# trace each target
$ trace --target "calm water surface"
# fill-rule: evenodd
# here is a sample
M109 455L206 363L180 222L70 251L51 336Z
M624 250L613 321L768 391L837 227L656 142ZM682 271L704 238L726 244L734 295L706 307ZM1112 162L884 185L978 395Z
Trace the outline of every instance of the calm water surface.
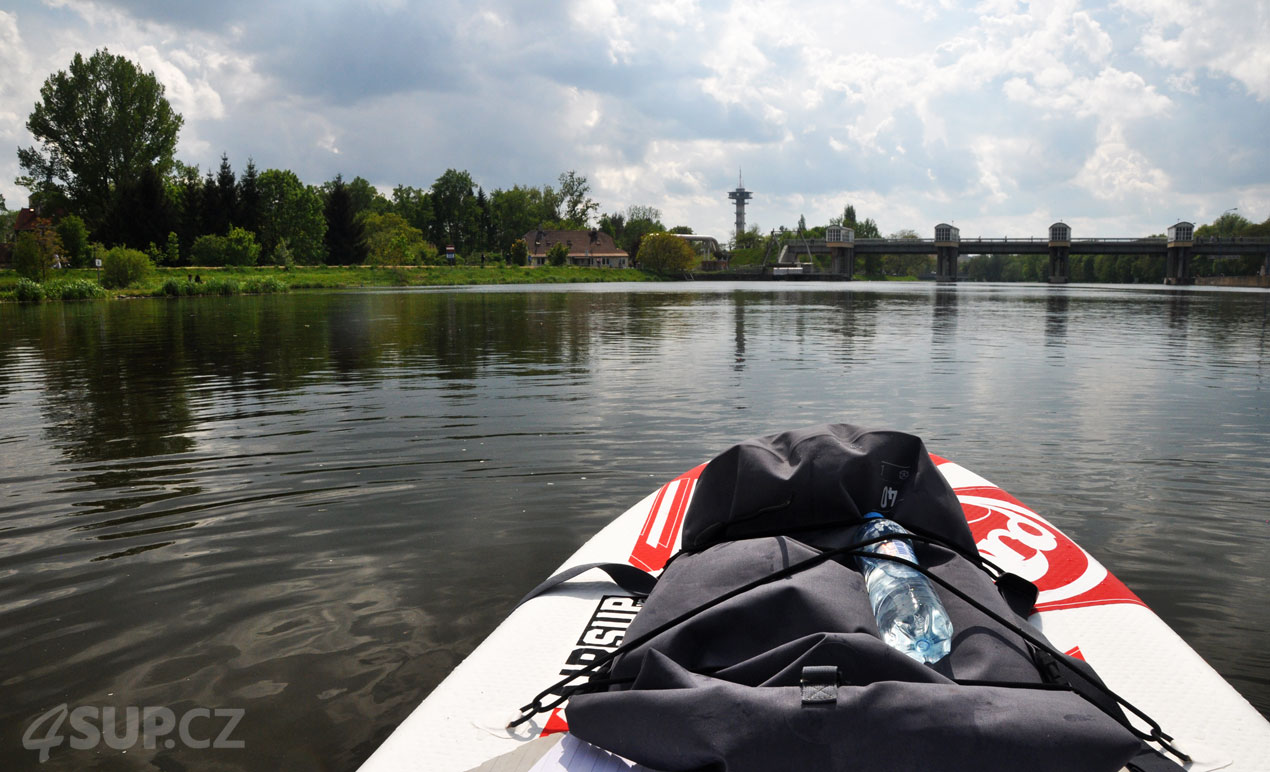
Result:
M1054 521L1112 568L1264 713L1270 712L1270 621L1266 614L1270 530L1270 293L1128 288L779 283L360 292L0 307L0 769L353 769L493 627L526 589L542 579L597 528L662 482L746 437L827 421L847 421L921 434L929 448L991 478ZM243 708L239 750L52 748L44 765L20 739L36 717L61 705Z

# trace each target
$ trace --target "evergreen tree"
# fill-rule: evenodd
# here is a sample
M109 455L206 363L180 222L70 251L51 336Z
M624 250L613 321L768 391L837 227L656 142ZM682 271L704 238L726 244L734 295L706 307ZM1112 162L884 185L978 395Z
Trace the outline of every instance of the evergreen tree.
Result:
M210 169L203 180L200 198L200 207L201 221L198 235L222 235L228 232L229 220L223 208L217 180Z
M203 233L202 186L197 167L183 167L181 176L175 185L176 197L175 230L179 239L179 254L185 256L190 254L194 240Z
M261 221L261 200L258 175L253 159L249 157L246 168L238 183L237 214L235 222L238 226L259 236Z
M217 178L217 196L219 208L224 222L224 231L218 230L215 233L228 233L229 228L237 223L238 194L235 175L229 163L227 154L223 152Z
M152 244L160 245L165 243L167 234L174 224L173 207L169 199L165 183L159 170L152 166L144 169L137 178L122 182L116 186L109 213L96 233L100 240L111 245L121 245L138 250L145 250Z
M482 188L478 186L478 190L476 198L477 216L477 228L476 249L485 250L489 249L493 240L491 212L488 200L484 193Z
M325 238L328 264L342 265L359 264L365 261L367 253L363 225L357 218L354 210L352 198L341 175L337 175L328 194L324 211L327 227Z

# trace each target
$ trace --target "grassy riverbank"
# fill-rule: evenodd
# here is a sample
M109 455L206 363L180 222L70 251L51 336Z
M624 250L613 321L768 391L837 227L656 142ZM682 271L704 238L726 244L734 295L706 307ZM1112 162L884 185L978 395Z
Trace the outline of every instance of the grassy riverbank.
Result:
M411 267L325 266L208 268L191 267L157 268L142 280L127 288L102 290L102 297L110 298L210 294L232 294L286 291L292 289L328 289L368 287L449 286L493 284L571 283L657 280L657 276L635 269L602 269L575 267L525 267L492 265L487 267L467 266L456 267L428 266ZM45 300L80 299L93 296L80 291L63 291L72 286L81 291L86 284L98 284L98 272L93 269L54 270L49 280L41 284L41 294ZM0 270L0 301L18 301L20 278L14 270Z

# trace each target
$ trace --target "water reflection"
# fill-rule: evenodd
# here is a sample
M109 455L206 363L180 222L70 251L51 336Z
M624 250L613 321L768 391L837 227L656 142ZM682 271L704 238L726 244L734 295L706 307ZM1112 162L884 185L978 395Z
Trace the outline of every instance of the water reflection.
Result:
M19 732L32 715L62 701L90 704L243 705L249 709L249 768L272 769L284 761L276 736L295 737L284 751L333 767L353 767L506 612L509 604L604 522L656 484L742 438L821 421L847 420L917 432L935 449L1005 484L1100 555L1263 710L1270 706L1270 659L1255 643L1270 633L1270 623L1246 612L1264 604L1264 501L1270 494L1270 409L1264 399L1268 295L1187 290L791 283L776 287L750 285L351 293L0 307L0 480L6 492L0 511L0 684L6 688L0 761L29 764ZM206 759L176 755L175 765L205 766Z
M1046 296L1046 309L1045 324L1046 345L1061 351L1066 341L1067 326L1070 304L1070 299L1065 287L1051 287L1049 292Z

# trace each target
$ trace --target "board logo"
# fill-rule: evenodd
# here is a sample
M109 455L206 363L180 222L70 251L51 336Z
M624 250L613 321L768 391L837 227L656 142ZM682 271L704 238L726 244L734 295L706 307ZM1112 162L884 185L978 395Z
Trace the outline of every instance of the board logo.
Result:
M1040 610L1120 603L1142 603L1139 599L1097 561L1057 528L1002 490L994 487L957 488L957 494L980 553L999 566L1034 583L1039 591L1036 608Z
M626 631L642 606L643 598L629 596L603 596L559 673L563 676L572 675L618 648L623 641Z
M627 630L642 606L644 598L630 596L603 596L560 672L561 676L570 676L620 647ZM560 707L551 711L540 735L545 736L569 730L568 725ZM558 692L548 692L558 697L563 695Z

